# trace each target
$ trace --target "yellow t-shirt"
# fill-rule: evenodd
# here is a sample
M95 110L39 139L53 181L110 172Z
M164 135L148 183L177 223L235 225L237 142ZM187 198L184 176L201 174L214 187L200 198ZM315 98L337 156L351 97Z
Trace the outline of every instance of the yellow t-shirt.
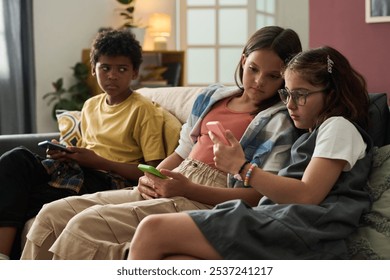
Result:
M142 162L163 159L173 151L166 151L167 141L171 142L167 145L176 147L180 131L180 122L169 126L170 131L164 131L165 114L164 109L153 103L148 99L137 93L133 92L129 97L120 104L110 105L106 103L106 94L104 93L93 97L86 101L82 110L81 121L82 140L80 146L90 149L102 157L118 162L129 163L138 163ZM168 133L172 133L172 137L163 137Z

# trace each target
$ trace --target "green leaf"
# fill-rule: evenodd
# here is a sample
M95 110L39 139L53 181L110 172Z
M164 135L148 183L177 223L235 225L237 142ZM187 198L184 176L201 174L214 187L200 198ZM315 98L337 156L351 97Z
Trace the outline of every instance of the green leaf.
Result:
M61 90L62 88L63 90L63 78L59 78L56 82L52 82L52 85L56 91L57 92Z
M55 112L57 109L70 110L81 110L84 103L87 99L91 97L92 90L88 85L86 81L88 77L90 70L86 63L78 62L72 67L73 71L73 76L77 79L76 83L70 86L69 89L64 89L63 78L59 78L56 82L52 82L52 86L54 87L55 91L47 93L43 95L43 99L48 99L48 105L54 104L53 108L52 113L54 120L56 119Z
M127 5L131 4L134 0L118 0L116 1L122 4Z
M61 99L58 103L54 105L52 112L52 116L55 120L56 119L55 112L57 109L72 110L79 110L79 107L75 104L69 100L67 99Z
M60 100L58 97L51 97L47 103L49 105L50 105L55 101Z
M56 96L53 98L61 98L61 95L66 92L65 89L60 89L59 91L51 92L47 93L43 95L43 99L45 99L50 96Z
M126 8L126 11L131 14L134 13L135 7L130 7Z
M119 14L125 18L125 19L129 19L133 18L133 16L128 14L124 12L122 12Z
M74 73L73 75L79 80L83 80L87 79L89 74L89 70L88 66L84 63L79 62L73 67Z
M85 83L81 83L81 82L71 86L68 90L69 92L74 94L75 95L79 95L85 92L89 92L89 88Z
M126 23L124 24L123 24L122 28L133 28L138 26L131 23Z
M77 105L74 103L70 101L72 100L64 99L62 99L55 105L56 109L75 110L77 108Z

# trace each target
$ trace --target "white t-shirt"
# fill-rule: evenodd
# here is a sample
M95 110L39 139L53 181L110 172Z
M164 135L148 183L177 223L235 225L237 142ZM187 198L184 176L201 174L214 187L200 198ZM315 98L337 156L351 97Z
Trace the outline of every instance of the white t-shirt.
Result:
M356 161L364 157L367 145L364 141L361 135L355 126L348 120L342 117L331 117L321 124L318 130L316 145L312 158L317 157L344 160L348 162L342 171L350 171L356 162Z

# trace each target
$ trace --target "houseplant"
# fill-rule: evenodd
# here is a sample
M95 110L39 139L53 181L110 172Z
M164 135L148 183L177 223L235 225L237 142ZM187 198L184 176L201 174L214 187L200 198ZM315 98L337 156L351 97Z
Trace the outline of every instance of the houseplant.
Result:
M89 69L87 65L81 62L78 62L72 67L73 71L73 76L77 82L75 84L71 85L68 89L64 88L63 79L64 78L60 78L56 81L51 83L55 91L47 93L43 96L43 99L48 99L48 105L54 104L52 111L52 115L53 119L56 119L56 110L62 109L67 110L81 110L84 103L91 95L91 90L86 81L89 73Z
M135 8L135 4L136 0L115 0L119 3L125 7L123 9L119 9L119 14L124 20L123 24L119 27L122 28L131 28L132 31L135 36L142 46L144 41L145 31L145 27L142 26L140 20L136 20L134 16Z
M124 18L124 22L122 26L120 27L125 28L134 28L139 26L139 23L136 22L134 17L135 5L136 0L115 0L119 3L126 6L125 8L120 10L120 16L122 16Z

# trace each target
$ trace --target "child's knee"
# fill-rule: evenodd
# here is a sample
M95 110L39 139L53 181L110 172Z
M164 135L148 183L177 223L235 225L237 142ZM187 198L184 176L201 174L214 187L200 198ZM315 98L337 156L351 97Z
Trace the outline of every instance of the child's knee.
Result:
M93 228L91 227L99 226L98 222L103 220L99 213L94 209L102 207L99 205L94 205L82 211L70 219L66 227L67 230L73 232L78 232L76 231L84 232L89 231Z
M60 199L50 203L44 204L42 208L37 215L37 218L41 221L48 223L51 223L47 221L50 221L56 220L61 216L61 212L69 206L65 200L64 199Z

